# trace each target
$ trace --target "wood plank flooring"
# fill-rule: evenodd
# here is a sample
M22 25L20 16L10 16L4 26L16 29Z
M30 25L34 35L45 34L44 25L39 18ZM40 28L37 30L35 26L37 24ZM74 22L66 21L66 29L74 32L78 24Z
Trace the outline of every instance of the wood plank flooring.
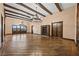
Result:
M3 56L72 56L79 55L79 48L75 46L75 45L74 41L67 40L59 38L55 38L38 35L30 34L17 34L15 35L6 35L5 37L5 41L2 48L0 50L0 55Z

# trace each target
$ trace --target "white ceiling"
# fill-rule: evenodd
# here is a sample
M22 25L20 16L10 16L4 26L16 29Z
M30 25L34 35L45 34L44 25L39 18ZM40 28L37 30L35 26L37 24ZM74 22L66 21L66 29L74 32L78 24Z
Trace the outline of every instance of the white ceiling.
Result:
M41 7L34 3L23 3L25 5L29 6L31 8L33 9L36 10L36 7L37 7L37 11L46 16L50 14L41 8ZM32 14L35 15L36 13L24 7L14 3L6 3L7 5L13 6L13 7L17 8ZM42 5L44 5L48 10L51 11L53 14L57 9L56 5L54 3L42 3ZM62 10L66 9L75 5L75 3L61 3L60 6L62 8ZM29 15L23 12L10 8L6 6L4 8L8 10L14 11L18 13L21 13L21 14L27 15L31 17L33 16ZM10 13L10 14L17 15L17 14L11 13L11 12L7 12L6 10L5 13ZM39 15L40 18L44 16ZM21 15L18 14L18 16L21 16ZM22 17L25 17L25 16L22 16ZM27 18L27 17L26 18Z

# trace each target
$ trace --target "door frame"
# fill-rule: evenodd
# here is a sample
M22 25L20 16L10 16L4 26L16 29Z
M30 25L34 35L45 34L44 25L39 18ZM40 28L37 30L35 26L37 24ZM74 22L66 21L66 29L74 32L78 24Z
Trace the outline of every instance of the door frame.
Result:
M56 23L62 23L62 37L60 38L63 38L63 21L57 21L59 22L55 22L51 23L51 35L53 38L53 24Z
M78 23L79 19L79 10L78 12L79 8L79 3L77 3L77 11L76 18L77 16L76 23L76 42L75 42L77 47L78 45L79 47L79 42L78 38L79 32L78 34L79 31L78 30L79 24L78 26L79 21Z
M46 27L47 31L47 32L46 36L50 36L50 25L42 25L41 28L41 35L44 35L42 34L43 32L42 28L43 30L43 27Z
M33 34L33 24L31 27L31 34Z
M3 17L1 13L1 43L3 43L3 34L4 36L3 31L4 31L3 28Z

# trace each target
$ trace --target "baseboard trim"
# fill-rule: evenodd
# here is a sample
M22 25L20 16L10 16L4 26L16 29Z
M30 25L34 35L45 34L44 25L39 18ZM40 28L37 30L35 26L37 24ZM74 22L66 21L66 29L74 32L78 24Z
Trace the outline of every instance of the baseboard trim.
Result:
M4 34L7 35L12 35L12 33L7 33L9 34Z
M32 33L35 35L40 35L42 34Z
M51 37L49 35L45 35L34 33L32 34L37 35L47 36Z
M61 38L67 40L74 41L74 39L66 38Z
M27 32L26 34L31 34L31 32Z

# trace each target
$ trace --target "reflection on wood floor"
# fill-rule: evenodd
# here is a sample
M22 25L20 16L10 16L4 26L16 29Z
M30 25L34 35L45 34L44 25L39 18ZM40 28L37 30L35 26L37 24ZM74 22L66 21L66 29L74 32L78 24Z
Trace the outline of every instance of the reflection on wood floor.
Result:
M75 55L79 55L79 48L75 46L75 45L74 41L66 40L58 38L45 37L45 36L30 34L19 34L15 35L9 35L5 36L5 41L2 48L0 50L0 55L5 56L12 56L10 55L15 56L42 56L40 55L47 56L65 56L70 55L68 56Z

